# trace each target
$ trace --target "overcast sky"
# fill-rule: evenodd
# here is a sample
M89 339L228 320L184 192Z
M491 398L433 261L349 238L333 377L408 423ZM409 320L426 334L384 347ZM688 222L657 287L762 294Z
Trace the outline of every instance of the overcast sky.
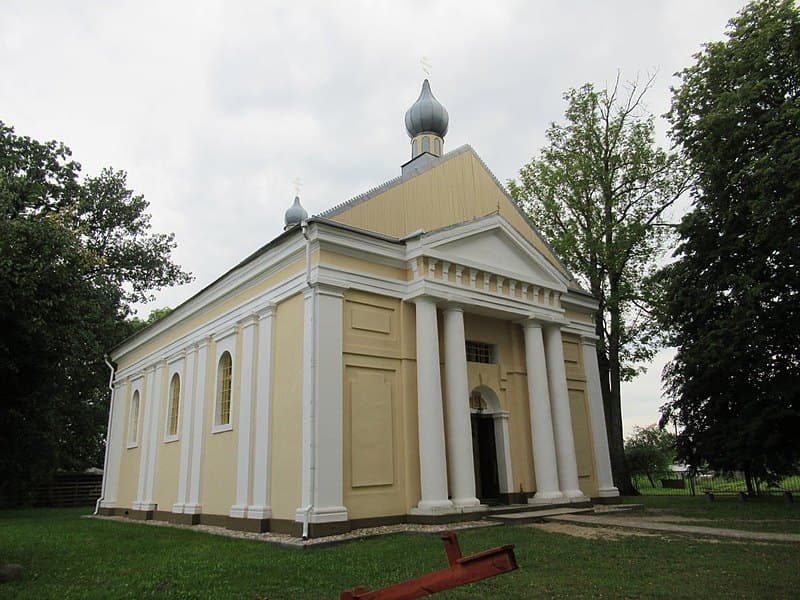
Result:
M403 123L404 111L416 100L422 80L421 56L430 58L432 91L450 112L450 126L444 150L470 143L502 182L512 177L542 146L547 125L563 118L563 91L589 81L602 87L620 72L625 80L658 72L646 104L656 116L667 111L674 72L689 65L703 42L721 39L726 23L745 3L733 0L448 2L227 2L217 1L167 2L46 2L5 0L0 7L0 119L23 135L66 142L86 173L96 174L104 165L127 171L129 185L149 201L154 230L176 233L175 260L196 277L192 284L159 292L155 302L141 310L181 303L282 230L283 215L294 194L294 178L302 180L301 201L312 215L397 175L411 154ZM623 388L625 428L656 422L660 403L660 371L671 352L663 351L645 375ZM666 124L658 119L659 139L666 144Z

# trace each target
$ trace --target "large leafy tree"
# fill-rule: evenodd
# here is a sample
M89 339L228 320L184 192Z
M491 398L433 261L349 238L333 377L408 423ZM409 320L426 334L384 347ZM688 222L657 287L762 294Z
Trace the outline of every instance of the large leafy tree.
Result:
M712 468L745 471L752 488L752 477L767 477L792 470L800 457L800 164L800 15L793 1L752 2L730 21L725 40L707 44L695 57L696 63L683 71L671 107L672 131L698 175L693 207L679 226L678 260L660 274L664 289L662 322L670 331L678 353L664 374L672 399L662 408L663 420L674 419L683 427L678 440L679 455L694 466L706 461Z
M567 105L564 124L552 124L546 132L547 143L538 156L520 170L520 182L508 181L512 195L543 233L569 268L600 302L596 319L597 349L614 481L622 493L634 493L627 470L624 453L620 386L636 373L636 364L653 356L654 346L644 326L652 318L643 283L660 255L669 231L660 226L667 210L685 190L688 177L679 157L658 147L654 140L654 118L643 109L643 97L653 82L620 84L619 77L612 87L598 91L590 84L564 93Z
M108 371L103 362L104 352L131 332L136 325L128 320L131 303L150 299L153 290L190 279L169 257L174 244L172 235L151 234L146 200L127 189L125 172L106 169L97 176L80 179L80 165L70 159L70 149L55 142L42 143L19 135L0 121L0 367L0 502L17 499L34 482L45 480L56 469L75 469L101 465L108 404Z
M634 427L632 435L625 440L625 452L629 470L632 475L646 475L652 487L656 486L654 478L669 472L670 466L674 463L676 455L675 446L675 435L671 432L654 424L646 427Z

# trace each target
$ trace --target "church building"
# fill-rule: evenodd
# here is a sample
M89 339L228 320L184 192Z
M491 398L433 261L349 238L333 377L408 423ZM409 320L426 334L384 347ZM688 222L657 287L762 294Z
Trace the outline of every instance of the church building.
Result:
M619 496L612 479L594 335L597 301L578 284L470 145L443 153L449 115L425 80L419 97L404 116L412 152L397 178L311 218L296 199L287 212L284 232L160 320L118 345L111 354L115 369L101 514L319 537L365 526L403 522L428 523L475 519L497 504L571 505L613 501Z

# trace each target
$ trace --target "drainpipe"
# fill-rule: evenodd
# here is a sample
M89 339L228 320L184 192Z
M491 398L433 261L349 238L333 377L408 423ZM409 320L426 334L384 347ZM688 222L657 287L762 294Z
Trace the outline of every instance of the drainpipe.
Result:
M112 421L112 416L114 400L113 395L114 390L113 383L115 373L115 369L108 359L108 355L104 355L103 359L110 371L108 387L110 391L109 410L108 422L106 431L107 437L104 458L104 462L103 475L101 487L101 494L96 503L94 515L98 514L101 502L105 500L106 486L108 467L108 463L110 439L110 429Z
M309 428L310 432L309 447L309 504L302 509L304 514L302 540L308 540L310 514L313 509L313 500L315 492L316 446L315 405L316 361L315 357L316 349L316 334L315 330L316 310L316 298L312 293L311 300L312 304L311 309L310 323L307 324L311 332L309 337L310 347L309 351L310 359L310 375L308 379L312 387L309 397L309 414L310 421ZM308 223L304 220L301 224L302 233L306 243L306 287L311 290L311 241L308 234Z

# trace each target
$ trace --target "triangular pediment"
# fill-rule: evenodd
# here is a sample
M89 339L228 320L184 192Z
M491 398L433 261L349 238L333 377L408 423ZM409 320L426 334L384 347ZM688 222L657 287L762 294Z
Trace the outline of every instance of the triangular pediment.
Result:
M432 257L457 264L499 274L503 276L566 292L568 280L541 252L522 236L502 217L497 214L487 217L421 236L415 244L415 253Z

